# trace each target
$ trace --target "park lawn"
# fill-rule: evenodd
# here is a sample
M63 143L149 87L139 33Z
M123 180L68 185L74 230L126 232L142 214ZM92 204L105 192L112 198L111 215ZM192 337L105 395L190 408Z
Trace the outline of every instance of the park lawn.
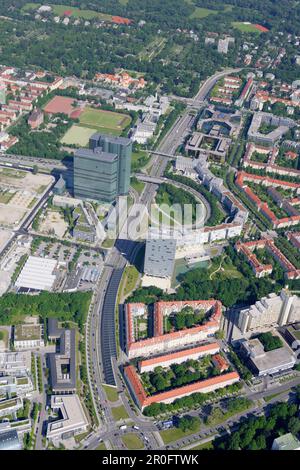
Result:
M76 125L74 124L66 133L61 139L60 143L67 145L77 145L83 147L87 147L89 143L89 139L93 134L97 132L97 129L93 128L88 128L81 126Z
M202 444L200 444L196 445L196 446L189 449L190 450L213 450L213 440L210 441Z
M131 117L127 115L104 110L87 107L85 109L79 117L80 125L86 127L91 127L103 132L107 131L111 133L114 131L118 132L119 134L129 125L131 121Z
M220 12L218 11L200 7L196 7L194 11L190 16L191 19L202 19L212 14L217 14Z
M131 167L132 172L139 172L142 168L146 166L150 160L151 157L149 153L143 150L139 150L137 151L132 153L131 166Z
M108 249L113 247L115 243L115 239L110 238L106 238L103 242L101 246L104 248Z
M112 407L111 409L113 417L115 421L118 421L122 419L126 419L129 418L128 414L124 406L122 405L118 407Z
M60 4L62 5L52 5L50 2L49 6L51 6L53 11L54 15L60 16L64 16L64 12L69 10L72 11L71 17L76 18L81 18L87 20L98 18L104 20L110 21L112 19L112 15L100 13L92 10L82 9L77 8L69 5ZM38 9L42 4L32 3L26 3L21 10L26 11L34 9Z
M126 297L135 287L137 283L139 277L139 273L135 266L127 266L124 271L124 276L123 293L123 297Z
M200 428L200 424L198 423L196 430L189 430L185 431L185 432L178 428L174 427L173 428L161 431L160 434L165 444L169 444L171 442L176 441L182 438L186 437L190 435L198 432Z
M232 22L232 26L242 32L247 33L253 33L260 34L261 32L255 25L251 24L246 24L242 22Z
M133 433L128 433L122 437L122 440L126 447L130 450L139 450L144 448L144 445L142 441L139 437L139 436Z
M0 342L3 341L5 345L5 348L8 348L8 331L4 329L0 329Z
M107 450L106 446L105 445L103 441L96 449L97 450Z
M76 443L80 443L83 440L89 435L89 431L87 432L85 432L74 436L74 438L76 442Z
M118 399L118 393L116 388L107 385L103 385L103 388L109 401L114 402L116 402Z
M145 186L145 183L141 182L143 181L136 180L132 180L131 183L131 187L136 191L137 191L138 194L141 194Z

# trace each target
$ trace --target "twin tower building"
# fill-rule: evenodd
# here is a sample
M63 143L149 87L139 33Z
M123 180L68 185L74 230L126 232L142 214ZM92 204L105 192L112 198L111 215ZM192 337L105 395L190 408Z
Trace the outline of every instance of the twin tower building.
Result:
M130 183L131 162L132 150L132 142L129 138L119 137L97 133L92 135L89 141L89 148L81 148L76 151L74 157L74 183L74 197L81 199L89 199L111 203L119 196L128 194Z

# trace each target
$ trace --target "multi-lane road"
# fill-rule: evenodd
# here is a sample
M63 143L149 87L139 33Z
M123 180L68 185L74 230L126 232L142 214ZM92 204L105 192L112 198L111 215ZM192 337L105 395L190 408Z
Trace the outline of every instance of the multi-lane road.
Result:
M94 401L98 409L99 417L101 414L101 423L93 442L89 443L88 448L93 448L97 443L101 433L103 439L111 437L111 429L116 427L112 419L111 406L108 402L102 387L103 383L116 386L119 392L122 392L122 384L118 378L119 373L117 351L116 311L116 305L119 287L124 269L128 261L132 262L137 251L135 244L127 240L126 232L120 229L120 235L113 248L107 257L100 283L95 292L94 299L94 306L89 318L88 349L88 360L90 383ZM195 114L191 112L191 107L200 107L210 91L220 77L233 72L233 70L228 70L216 74L208 79L201 87L195 98L191 102L166 135L153 155L151 167L149 174L154 180L162 176L169 160L164 155L174 156L178 147L183 143L186 136L190 133L196 118ZM152 201L158 184L150 181L146 183L142 193L135 202L148 208ZM130 418L141 428L141 432L156 431L157 427L133 413ZM130 409L126 395L121 393L121 399L126 409ZM158 446L150 432L147 442ZM113 433L115 442L121 432L120 429ZM126 222L134 215L129 211Z
M93 399L100 425L93 430L93 434L85 446L90 449L96 448L100 439L112 441L117 448L123 448L123 444L121 439L123 431L119 429L113 417L111 405L108 401L103 387L104 383L116 386L119 392L119 399L129 414L130 418L139 429L138 433L144 441L146 447L155 448L162 447L162 443L158 441L157 428L150 420L142 416L140 412L134 412L130 407L127 396L124 391L124 385L120 377L117 346L116 315L115 311L119 286L126 263L133 261L138 251L138 245L128 240L121 229L121 234L107 256L102 274L98 284L95 289L86 327L86 344L88 375ZM154 178L160 178L163 174L169 160L164 155L174 156L178 147L182 144L185 138L190 132L195 121L195 114L191 110L202 107L210 90L220 78L235 71L231 69L217 73L205 81L194 98L186 101L187 107L163 139L153 155L149 175ZM68 163L10 155L2 155L1 160L17 167L21 164L31 167L37 164L40 170L54 174L71 172ZM152 182L147 182L141 195L135 195L136 202L148 207L152 200L158 185ZM126 222L134 216L132 207L128 214Z

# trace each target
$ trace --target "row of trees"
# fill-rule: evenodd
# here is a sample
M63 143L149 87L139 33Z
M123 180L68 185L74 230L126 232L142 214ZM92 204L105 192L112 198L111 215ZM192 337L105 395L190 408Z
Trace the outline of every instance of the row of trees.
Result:
M286 433L290 432L296 436L300 431L300 421L298 417L298 404L279 403L272 406L267 416L258 417L253 417L249 419L244 423L240 425L238 430L226 437L214 441L214 448L218 450L264 450L271 449L274 439ZM299 404L299 396L298 401Z
M85 322L91 297L91 292L57 293L42 292L38 295L32 296L32 295L8 293L0 297L0 324L5 325L12 325L22 322L25 316L32 315L38 315L43 318L54 317L61 321L73 321L77 323L82 331Z
M242 386L240 382L236 383L209 393L204 394L200 393L196 393L177 399L173 402L168 404L162 402L160 403L154 403L145 408L143 412L146 416L153 417L159 416L159 415L175 413L181 410L189 410L203 406L205 403L210 402L217 400L228 395L234 395L240 392Z

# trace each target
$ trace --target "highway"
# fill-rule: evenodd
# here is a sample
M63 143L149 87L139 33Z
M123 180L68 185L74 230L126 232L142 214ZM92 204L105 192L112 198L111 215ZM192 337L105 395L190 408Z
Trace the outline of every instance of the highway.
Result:
M102 421L96 432L95 440L88 444L87 448L95 448L101 433L103 439L111 437L111 430L115 425L112 420L111 407L106 398L102 385L104 383L117 386L118 391L122 392L122 384L118 378L119 372L118 368L117 335L115 324L115 312L119 286L123 271L128 261L133 262L136 252L136 245L130 241L120 228L120 234L106 260L103 272L94 296L94 305L89 320L88 334L87 338L88 346L88 353L87 357L91 389L93 394L93 400L97 407L97 412ZM190 132L197 117L187 108L177 120L170 130L162 140L152 157L152 164L149 174L154 180L162 177L169 160L166 156L175 156L177 148L182 144L185 138ZM218 73L208 79L202 86L193 101L193 105L198 104L202 98L207 96L209 91L220 77L233 72L229 70ZM144 189L135 202L144 205L147 209L153 200L158 183L148 181L145 185ZM143 432L154 431L158 429L151 423L145 424L145 418L133 415L132 418L135 423L139 423ZM129 411L127 395L121 393L121 399L125 407ZM158 444L150 433L148 438L153 448L157 448ZM122 448L115 441L118 437L118 431L113 439L118 448ZM133 215L130 209L127 219L129 220Z
M97 408L97 413L101 421L100 427L96 431L95 439L86 448L94 448L102 437L111 438L111 430L115 429L114 443L118 448L122 448L122 442L116 442L119 431L112 418L111 407L107 400L102 384L116 385L119 391L122 392L122 384L118 378L117 335L115 324L115 313L118 290L123 271L128 261L133 262L139 246L126 238L122 238L122 227L120 234L106 260L102 274L94 294L93 308L89 318L89 324L87 330L87 361L89 369L90 384L94 402ZM159 145L158 152L166 153L174 155L183 138L190 130L194 117L185 112L176 122L172 128ZM137 426L141 426L141 432L147 433L147 438L152 448L156 448L158 444L151 433L157 429L152 423L145 420L142 416L138 417L130 409L125 393L121 393L121 398L124 406ZM159 155L154 155L152 159L152 165L150 173L151 177L160 177L164 172L169 159ZM146 183L143 191L136 202L148 207L153 199L157 186L152 183ZM133 215L130 209L128 216L129 222Z
M93 401L99 421L99 426L94 427L92 436L84 447L91 449L96 448L99 443L99 439L110 440L116 448L123 449L123 444L121 438L123 433L113 418L111 405L108 401L102 385L104 383L116 386L119 393L119 399L126 409L132 421L140 428L138 432L144 442L146 447L154 449L162 446L157 437L157 428L152 421L142 416L139 411L135 412L130 407L120 375L119 368L118 347L115 317L115 310L120 282L124 269L128 262L132 263L138 251L139 245L131 241L126 237L122 238L122 227L114 246L108 253L101 276L95 288L86 326L86 346L88 375ZM164 172L169 160L166 156L175 156L177 150L191 130L196 118L191 109L203 105L208 93L219 78L234 71L234 69L220 72L206 80L195 97L187 103L186 109L163 139L153 155L151 169L149 173L151 178L161 178ZM20 157L6 154L1 156L1 160L19 168L20 164L32 166L37 165L40 171L56 174L70 172L70 167L67 162L63 162L29 157ZM142 193L136 202L147 207L151 204L157 187L157 183L147 182ZM128 215L128 221L134 215L131 208ZM25 220L25 228L30 224L30 220Z

